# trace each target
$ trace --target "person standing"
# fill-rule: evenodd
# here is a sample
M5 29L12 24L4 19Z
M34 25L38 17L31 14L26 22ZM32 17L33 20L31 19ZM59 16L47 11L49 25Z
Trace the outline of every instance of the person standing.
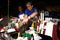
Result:
M23 10L22 6L18 6L18 17L19 19L19 15L23 14L24 13Z

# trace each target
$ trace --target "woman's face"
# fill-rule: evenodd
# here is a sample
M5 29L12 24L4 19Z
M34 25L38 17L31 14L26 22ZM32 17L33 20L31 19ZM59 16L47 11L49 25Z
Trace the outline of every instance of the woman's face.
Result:
M33 5L28 4L26 5L27 9L31 11L33 7Z

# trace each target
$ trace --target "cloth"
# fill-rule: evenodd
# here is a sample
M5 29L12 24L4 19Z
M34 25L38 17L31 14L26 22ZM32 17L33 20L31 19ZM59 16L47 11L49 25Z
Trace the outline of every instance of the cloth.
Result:
M50 21L49 23L48 21L46 27L45 25L46 28L45 35L47 35L51 37L52 37L53 27L54 23Z
M19 15L23 14L25 12L20 12L18 13L18 17L19 19Z
M58 26L57 25L53 25L53 29L52 38L54 40L58 40L57 31Z
M27 9L25 10L25 14L27 14L29 16L38 9L35 7L30 11Z

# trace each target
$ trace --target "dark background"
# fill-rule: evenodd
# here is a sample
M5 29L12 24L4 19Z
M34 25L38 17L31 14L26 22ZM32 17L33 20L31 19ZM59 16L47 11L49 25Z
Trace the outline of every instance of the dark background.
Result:
M25 7L25 4L26 2L31 1L33 2L34 6L36 6L39 10L47 10L46 7L48 7L48 6L52 6L53 9L55 6L60 6L60 1L59 0L9 0L9 14L10 16L17 16L18 15L18 9L17 9L19 5L22 5L24 10L26 7ZM1 16L5 16L8 15L8 0L0 0L0 18ZM60 18L60 11L58 10L58 11L54 11L54 10L53 11L50 11L50 15L52 15L52 17L54 17L54 18ZM57 7L56 7L57 8ZM56 10L56 9L55 9Z

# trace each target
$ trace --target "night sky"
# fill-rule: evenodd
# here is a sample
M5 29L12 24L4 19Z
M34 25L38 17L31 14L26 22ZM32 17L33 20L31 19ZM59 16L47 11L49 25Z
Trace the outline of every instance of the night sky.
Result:
M12 16L17 16L18 15L18 11L17 7L20 5L22 5L24 9L26 8L25 5L26 2L31 1L33 2L34 6L38 7L38 9L45 9L45 7L50 6L58 6L60 3L58 0L9 0L9 15ZM5 15L8 15L8 0L0 0L0 13L1 17L3 15L7 16Z

